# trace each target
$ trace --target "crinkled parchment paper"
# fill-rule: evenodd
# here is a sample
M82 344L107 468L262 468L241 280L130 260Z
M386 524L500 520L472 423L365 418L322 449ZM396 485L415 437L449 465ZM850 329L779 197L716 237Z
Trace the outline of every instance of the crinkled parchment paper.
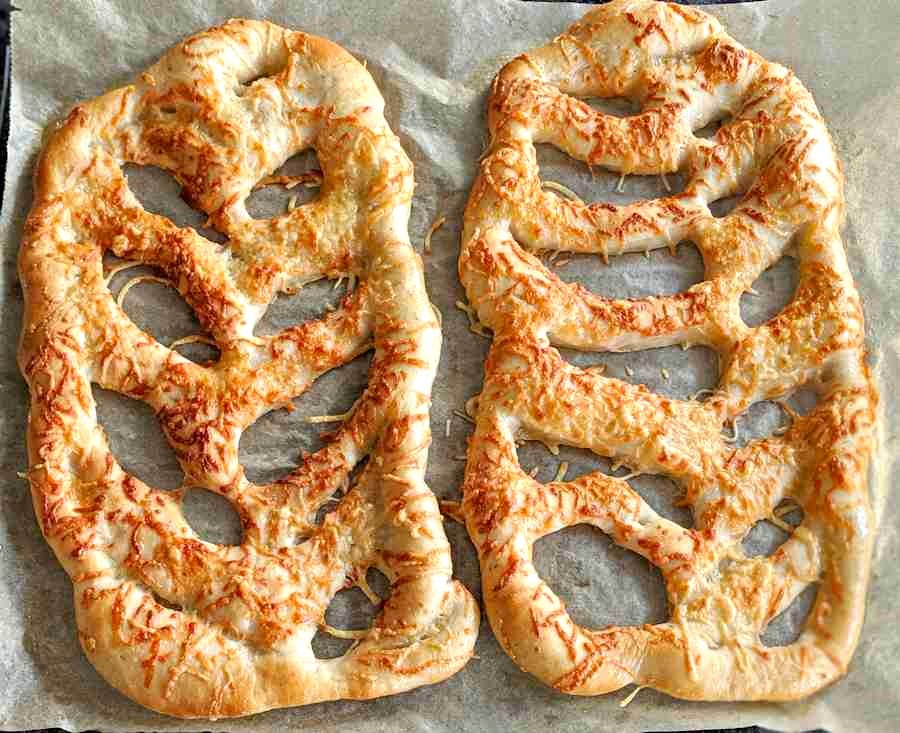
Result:
M136 0L28 3L14 18L11 134L2 223L3 307L0 545L0 727L139 730L578 730L679 730L759 724L788 731L822 726L835 731L896 730L900 711L900 637L894 605L900 578L897 498L889 490L898 473L895 457L900 419L895 385L900 373L896 255L900 103L900 4L890 0L854 3L843 0L789 0L711 7L736 38L773 60L790 65L813 92L838 145L846 169L848 218L844 236L851 267L864 297L870 350L882 393L882 434L871 490L879 527L865 629L847 677L820 694L795 704L690 704L645 689L626 709L618 706L626 691L596 699L558 695L518 670L501 651L484 621L475 657L461 673L441 684L369 703L341 702L268 713L240 721L186 722L160 717L127 700L101 680L81 654L75 635L70 584L37 530L26 484L15 476L25 468L26 391L13 358L23 308L14 262L31 197L30 175L45 127L78 103L128 81L180 38L232 16L264 18L333 39L366 61L387 102L387 117L416 166L416 193L410 231L418 247L435 217L448 217L425 258L428 287L444 318L444 348L434 398L430 484L440 497L458 494L469 424L453 414L479 389L488 341L470 332L455 302L465 297L455 275L461 213L484 140L483 108L490 80L505 60L554 36L586 10L586 6L475 0L191 3ZM579 526L545 539L536 548L538 568L568 603L577 621L594 625L659 621L667 615L661 579L643 560L613 546L598 532ZM350 406L365 382L365 359L326 376L288 412L269 414L249 431L240 448L251 478L272 478L292 465L299 450L315 448L320 427L303 424L303 415L340 412ZM676 251L624 257L605 267L596 259L578 258L558 265L560 275L612 296L679 291L703 276L701 260L691 244ZM181 475L152 417L142 405L98 391L100 417L125 468L163 487L178 485ZM716 382L716 359L703 348L673 349L627 355L566 355L581 364L606 360L609 373L683 399ZM616 176L597 175L551 150L540 151L545 176L567 184L585 198L621 201L665 191L659 178L626 179L618 194ZM180 297L160 286L141 284L129 294L126 309L137 323L165 343L197 331L197 324ZM767 272L741 305L751 324L775 313L791 295L796 275L789 257ZM129 177L146 206L195 227L203 224L179 199L172 179L139 169ZM321 313L326 302L341 292L324 283L273 305L266 327L273 328ZM550 480L564 459L571 478L604 462L574 449L554 458L541 446L525 445L520 454L525 467L539 466L539 479ZM192 491L188 517L207 538L225 540L237 530L211 499ZM447 522L457 575L480 596L476 556L461 526ZM685 523L691 518L672 506L678 488L661 478L643 477L634 484L659 511ZM769 432L784 418L769 405L760 405L741 424L741 438ZM366 614L358 599L342 595L329 611L331 622L360 623ZM772 643L788 640L802 617L808 594L769 630ZM750 539L751 551L770 551L784 536L762 524ZM284 192L268 191L250 203L262 215L286 204Z

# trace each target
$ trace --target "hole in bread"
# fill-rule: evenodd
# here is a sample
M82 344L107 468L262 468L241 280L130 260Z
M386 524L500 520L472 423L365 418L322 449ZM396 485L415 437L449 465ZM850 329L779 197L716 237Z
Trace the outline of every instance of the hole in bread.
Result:
M797 641L801 634L814 604L819 587L817 582L806 586L794 599L788 607L772 620L760 635L760 639L764 646L771 647L778 647L787 646Z
M541 444L535 441L527 441L519 446L517 451L520 464L527 473L535 472L534 478L543 483L553 482L563 469L563 481L571 481L586 474L598 471L609 476L624 478L632 489L640 495L654 511L661 516L686 528L694 527L692 510L682 503L684 493L677 483L665 476L653 474L635 474L630 467L616 466L610 459L596 455L588 450L560 445L558 455L553 455Z
M348 288L341 282L324 278L304 285L295 292L282 292L277 294L254 329L254 334L258 336L270 336L303 322L320 319L330 311L335 309L348 293Z
M708 207L713 216L717 218L722 218L730 214L738 204L743 196L736 195L718 199L710 202Z
M747 557L771 556L782 544L789 539L794 529L799 526L804 516L803 509L792 500L786 498L773 509L773 517L757 521L742 540L742 546L744 553Z
M566 360L578 367L600 369L602 376L618 379L633 384L643 384L652 392L674 399L690 400L716 388L719 380L719 356L713 349L703 346L694 346L686 349L681 346L670 346L631 352L584 352L571 349L560 349L561 353Z
M207 215L189 205L183 198L181 184L168 172L156 166L127 163L122 168L127 180L128 188L140 204L146 211L166 217L179 228L191 228L207 239L222 244L228 239L216 230L206 226Z
M375 567L369 567L366 573L366 581L370 590L383 601L389 597L391 589L391 585L387 576Z
M702 255L692 242L685 241L679 244L672 253L668 248L659 248L645 253L629 253L610 257L607 265L597 254L581 254L562 252L550 254L545 260L564 282L579 283L596 295L612 299L641 298L649 296L660 296L681 293L705 279L705 270Z
M246 92L248 88L258 81L275 76L284 68L284 64L274 64L270 63L255 71L249 69L238 75L238 87L234 92L239 96L243 96Z
M684 190L685 180L681 174L651 175L623 175L597 167L590 168L584 163L573 158L548 142L535 145L541 181L545 184L550 181L561 184L572 191L585 203L607 202L618 205L628 204L640 200L655 199L676 195Z
M128 288L122 303L123 310L137 327L153 336L161 345L174 346L181 355L197 363L206 364L219 360L219 351L216 346L206 342L208 338L190 306L185 301L175 287L158 281L163 280L171 282L159 268L140 265L122 270L113 275L109 282L109 289L114 298L119 299L124 288ZM105 271L110 272L128 263L107 254L104 258ZM158 278L145 281L145 277ZM202 340L191 340L199 336Z
M638 493L657 514L685 528L689 529L694 527L693 513L690 506L683 503L684 493L675 481L667 477L654 474L642 474L628 480L629 485ZM620 470L617 475L624 472Z
M239 456L248 479L257 484L267 484L281 478L296 467L302 454L316 451L324 444L323 436L341 427L341 421L310 423L307 418L326 415L334 416L348 411L367 386L371 353L366 353L349 362L326 373L317 379L304 394L296 398L290 403L293 409L275 409L262 416L242 433L239 448Z
M253 219L271 219L283 215L291 209L310 202L317 197L322 179L321 166L315 150L310 148L291 157L271 175L261 179L244 203L248 212Z
M789 538L790 534L780 527L766 520L760 520L754 524L742 541L743 553L748 557L770 556L774 552Z
M329 514L333 512L351 489L355 487L360 474L364 471L368 458L366 457L353 467L345 479L333 493L325 497L312 516L307 518L316 527L321 527ZM299 534L294 538L294 544L298 545L308 541L316 529L312 529L309 533Z
M233 546L241 544L243 535L240 517L230 502L224 497L216 493L199 488L191 488L185 494L182 501L182 509L186 520L193 530L202 540L219 545L228 545Z
M641 105L635 101L625 97L612 97L608 98L594 97L585 97L580 100L584 102L596 111L609 116L620 118L624 118L634 116L641 112Z
M769 400L754 403L736 419L736 429L733 423L722 430L734 447L743 447L752 441L780 435L791 425L793 418L791 411L799 416L805 416L817 405L819 398L817 393L811 388L805 386L796 390L781 401L787 409L777 402Z
M756 294L745 292L740 298L740 310L742 318L748 326L755 327L765 323L780 313L792 300L797 288L799 277L797 260L789 256L784 256L761 274L751 286Z
M98 421L106 433L110 448L122 469L152 488L171 490L178 488L182 483L184 475L174 450L168 442L150 406L116 392L92 384L92 390Z
M808 386L801 386L784 400L798 415L804 416L809 414L817 405L819 401L819 394L812 388Z
M713 139L722 125L723 124L721 120L714 120L703 127L695 130L693 133L695 137L703 139Z
M339 591L334 597L325 612L325 623L336 630L347 632L365 632L372 626L378 614L381 604L374 604L360 588L356 586ZM320 628L312 639L312 651L318 659L330 659L343 656L357 640L334 635L324 628ZM385 576L374 568L370 568L365 576L371 590L383 600L389 593L390 584Z
M694 136L698 138L710 140L714 139L719 130L723 127L731 124L733 120L733 116L724 110L720 110L717 117L711 120L704 126L693 131Z
M541 538L534 546L534 563L537 571L564 603L568 612L575 623L586 628L599 629L609 626L635 626L665 622L668 617L667 597L661 573L642 557L617 546L601 531L593 526L576 525Z
M180 604L170 601L160 595L155 591L148 589L152 596L154 601L161 606L170 610L182 612L184 608Z

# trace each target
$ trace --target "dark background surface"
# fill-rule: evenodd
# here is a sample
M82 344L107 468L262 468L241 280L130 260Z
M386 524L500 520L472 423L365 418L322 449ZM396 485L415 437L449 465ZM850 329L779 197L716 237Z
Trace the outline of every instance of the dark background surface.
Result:
M3 48L3 54L2 87L0 87L0 117L2 117L2 126L0 126L0 175L0 197L2 197L4 187L7 156L6 152L9 132L9 88L10 72L9 19L11 8L9 0L0 0L0 42ZM737 729L713 729L708 733L772 733L768 729L756 727ZM692 4L718 4L726 2L749 1L747 0L693 0ZM46 729L40 733L54 733L62 729ZM601 2L605 0L588 0L589 3ZM826 733L823 731L817 731L813 733ZM13 6L12 11L17 11ZM527 2L532 0L523 0Z

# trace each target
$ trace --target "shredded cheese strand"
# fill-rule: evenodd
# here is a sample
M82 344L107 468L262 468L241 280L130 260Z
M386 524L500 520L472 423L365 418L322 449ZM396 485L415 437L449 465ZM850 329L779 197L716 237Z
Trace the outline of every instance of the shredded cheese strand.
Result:
M442 514L456 522L465 525L465 519L462 512L461 503L462 502L450 500L439 500L439 507Z
M308 424L316 424L342 422L347 420L354 410L352 408L345 413L339 414L327 415L307 416L302 419Z
M107 288L115 275L125 270L140 266L145 264L139 261L129 261L120 263L109 269L106 273L104 279Z
M646 685L639 685L621 701L619 703L619 708L624 708L628 706L635 698L639 692L647 687Z
M125 298L132 287L143 282L154 282L175 288L174 283L168 279L153 275L140 275L131 279L123 286L118 295L116 300L117 304L120 308L124 309L124 304Z
M368 599L372 605L377 606L381 604L383 599L375 593L368 583L365 572L363 573L356 579L356 584Z
M446 217L442 215L432 223L424 239L423 249L426 254L430 254L432 251L432 247L431 243L433 234L444 225L446 221Z
M730 443L737 443L739 439L739 429L738 425L741 418L741 416L737 416L732 423L732 436L729 437L727 436L723 438L724 441Z
M561 193L567 198L580 204L584 205L583 199L571 189L560 183L552 180L541 181L542 188Z
M265 176L253 187L252 191L256 191L269 186L276 185L282 186L289 190L302 183L308 187L316 187L321 186L323 179L323 175L321 171L313 170L302 174L293 176L289 175L275 175Z
M462 301L457 300L455 305L458 309L463 311L467 315L469 322L469 330L478 335L486 338L490 338L483 325L479 321L475 309Z
M778 399L773 401L781 407L781 408L790 418L792 423L795 419L796 420L800 419L801 415L789 405L786 401L782 399Z
M792 534L794 532L795 528L791 525L775 514L774 513L766 519L768 521L782 530L788 534Z
M562 461L559 465L554 480L556 482L563 481L567 472L570 464L566 461Z
M468 423L474 425L476 424L474 419L470 415L463 412L459 410L454 409L453 414Z
M187 336L177 339L170 344L169 348L173 350L180 346L195 343L203 343L212 346L217 346L216 342L211 338L201 334Z
M773 514L780 518L796 511L802 511L801 505L792 499L789 499L774 509Z
M365 638L371 630L371 628L365 629L339 629L331 626L324 622L319 623L319 629L336 638L357 640Z

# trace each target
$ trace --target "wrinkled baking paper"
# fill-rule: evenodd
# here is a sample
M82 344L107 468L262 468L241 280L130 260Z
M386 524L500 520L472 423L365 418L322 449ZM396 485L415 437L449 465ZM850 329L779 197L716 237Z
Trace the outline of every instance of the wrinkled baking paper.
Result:
M790 704L691 704L645 689L625 709L619 706L628 689L604 697L580 698L557 694L521 671L502 653L485 619L474 657L461 673L441 684L370 702L336 702L267 713L239 721L187 722L161 717L129 701L105 683L81 654L76 638L70 584L36 527L27 486L15 473L26 468L24 441L27 395L13 357L23 309L14 263L31 197L30 175L44 129L77 103L127 82L183 37L234 16L256 17L329 37L366 61L387 102L387 117L415 164L417 187L409 233L418 248L436 217L447 217L424 258L430 296L443 314L444 344L432 409L433 441L428 479L439 497L457 497L470 425L454 413L479 390L489 342L468 330L466 315L454 306L465 297L455 274L462 211L483 144L485 100L492 77L508 58L552 38L586 10L587 6L478 0L190 3L98 0L31 3L14 15L11 133L2 226L3 249L2 455L0 531L0 728L192 730L655 731L762 725L782 730L895 731L900 710L900 641L895 604L900 577L897 498L888 489L900 474L895 458L900 417L896 393L900 359L894 266L900 222L896 205L900 87L900 4L887 0L859 4L836 0L791 0L708 7L741 42L792 68L812 91L838 144L847 177L846 245L851 268L864 298L869 348L882 393L883 427L871 491L879 527L864 634L846 678L805 702ZM662 621L667 615L661 576L642 559L614 546L598 530L578 526L544 539L535 548L539 571L567 602L576 621L594 626ZM303 423L303 416L346 411L365 384L367 361L365 357L321 379L293 411L269 414L248 431L240 452L251 478L269 480L290 469L300 450L315 449L322 426ZM596 292L619 296L677 292L702 278L702 261L692 245L682 244L676 251L624 256L605 266L596 258L562 256L556 266L563 278L581 280ZM118 458L127 469L160 487L176 487L182 476L148 407L98 390L99 414ZM608 373L682 399L715 385L718 364L712 351L674 348L626 355L565 354L578 364L606 362ZM585 199L621 202L660 194L681 184L677 177L626 178L617 192L618 177L589 171L552 149L540 150L543 176L571 187ZM125 307L135 322L165 343L200 330L191 312L175 292L146 282L130 291ZM200 228L204 220L178 199L175 181L156 170L133 169L128 178L147 208ZM751 324L769 317L788 301L797 278L788 257L763 275L741 308ZM322 282L274 304L261 328L270 330L317 315L345 289ZM190 492L185 512L202 536L225 543L240 536L234 520L209 493ZM522 465L549 481L566 460L570 478L608 463L574 449L553 457L540 445L521 448ZM480 597L476 554L461 525L447 522L456 574ZM679 489L663 478L641 477L633 482L656 510L687 524L691 514L672 505ZM348 590L333 603L327 618L334 625L361 626L371 613L360 593ZM249 202L256 216L270 215L315 191L266 189ZM740 440L777 430L785 416L765 403L740 422ZM770 644L791 639L811 599L810 591L768 630ZM747 541L752 552L769 552L786 536L763 522ZM209 359L213 352L201 344L183 347L194 359ZM309 153L288 164L299 170L316 163ZM339 653L334 641L325 638L319 653ZM115 291L138 270L120 274L111 284ZM808 395L799 394L794 403L808 409Z

